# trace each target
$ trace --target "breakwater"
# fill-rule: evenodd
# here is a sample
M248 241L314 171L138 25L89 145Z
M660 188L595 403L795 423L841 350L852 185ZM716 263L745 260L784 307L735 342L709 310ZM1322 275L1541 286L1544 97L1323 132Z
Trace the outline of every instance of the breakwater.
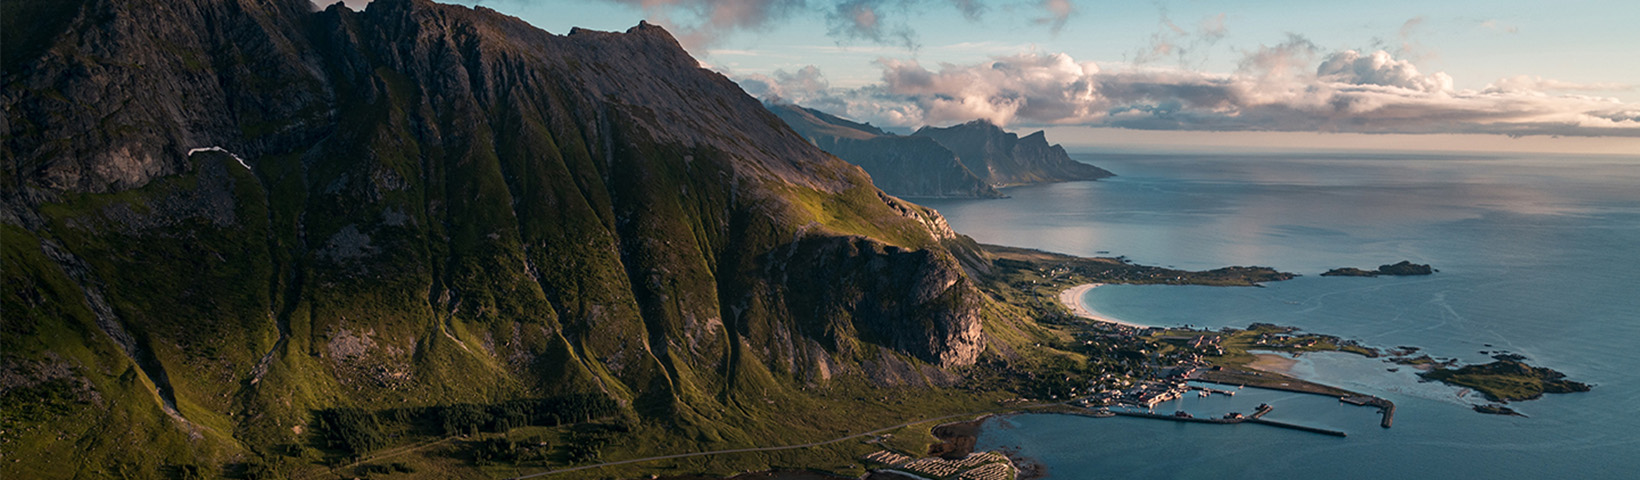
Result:
M1227 418L1198 418L1189 416L1169 415L1121 410L1111 410L1110 413L1119 416L1165 420L1187 423L1199 423L1229 425L1244 423L1254 423L1276 427L1340 437L1347 437L1345 432L1263 419L1262 417L1272 411L1273 407L1264 404L1252 416ZM1090 412L1083 411L1074 414L1086 416L1096 416Z
M1386 428L1391 428L1394 419L1395 407L1394 403L1389 400L1374 396L1356 395L1355 396L1341 397L1339 401L1359 406L1374 406L1379 407L1382 415L1381 427Z

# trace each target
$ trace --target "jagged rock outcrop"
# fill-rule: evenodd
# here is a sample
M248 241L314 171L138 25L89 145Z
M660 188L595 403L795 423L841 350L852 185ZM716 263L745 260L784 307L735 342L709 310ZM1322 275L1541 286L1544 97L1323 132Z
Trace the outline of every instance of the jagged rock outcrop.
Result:
M957 155L968 169L989 184L1000 186L1082 180L1094 180L1115 175L1098 167L1072 160L1061 146L1048 144L1044 131L1038 131L1024 137L1005 131L984 119L947 127L922 127L911 136L931 138Z
M588 392L617 400L636 414L697 425L703 436L754 434L711 419L765 407L764 398L840 375L861 375L867 364L966 365L980 355L983 296L961 270L975 253L933 212L881 193L861 170L815 148L722 75L702 69L663 29L644 23L621 34L580 30L556 36L490 10L433 4L425 0L376 0L362 13L335 6L315 13L307 0L84 0L37 11L28 49L7 45L0 206L5 266L3 350L7 364L51 365L51 379L78 393L38 420L65 437L16 456L44 460L7 466L24 477L75 475L49 459L76 458L80 469L235 458L245 450L299 443L314 410L339 406L416 406ZM41 395L42 380L0 395ZM95 397L98 413L72 399Z
M973 174L954 154L931 139L891 135L870 125L852 122L815 110L787 104L772 104L767 107L795 130L823 150L866 170L877 187L895 195L909 197L1001 198L1002 194Z

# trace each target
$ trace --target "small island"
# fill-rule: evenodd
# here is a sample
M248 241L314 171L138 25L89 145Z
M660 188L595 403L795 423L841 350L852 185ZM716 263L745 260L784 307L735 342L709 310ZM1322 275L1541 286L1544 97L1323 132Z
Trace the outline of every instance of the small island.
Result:
M1591 389L1590 385L1566 379L1563 373L1545 367L1534 367L1523 363L1522 358L1514 355L1497 355L1492 363L1477 365L1467 365L1457 369L1439 368L1418 374L1422 377L1453 385L1472 388L1484 394L1489 401L1502 402L1537 399L1546 393L1563 393L1586 392Z
M1381 265L1375 270L1370 271L1352 267L1345 267L1335 268L1321 274L1323 277L1332 276L1375 277L1382 275L1402 276L1429 275L1438 271L1427 264L1415 264L1404 260L1394 264Z

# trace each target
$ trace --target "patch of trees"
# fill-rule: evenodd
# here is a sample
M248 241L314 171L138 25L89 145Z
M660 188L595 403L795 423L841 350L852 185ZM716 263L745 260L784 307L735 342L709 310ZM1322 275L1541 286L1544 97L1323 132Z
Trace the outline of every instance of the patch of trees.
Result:
M331 447L358 454L373 450L385 445L387 436L375 413L360 408L338 408L322 411L320 415L321 426L326 434L326 439Z
M516 464L526 462L535 462L547 460L553 449L553 444L540 436L522 440L516 440L504 437L494 437L470 443L467 451L472 454L474 463L480 466L500 464Z
M504 432L522 426L554 426L584 422L617 414L619 405L609 397L593 394L577 394L542 398L512 400L490 404L463 404L370 411L358 408L335 408L318 411L318 426L328 447L357 455L386 446L391 438L400 434L421 435L469 435L481 432Z
M601 458L603 448L613 442L618 435L631 431L627 425L616 423L614 424L594 424L580 425L569 434L565 448L566 460L572 464L595 462Z

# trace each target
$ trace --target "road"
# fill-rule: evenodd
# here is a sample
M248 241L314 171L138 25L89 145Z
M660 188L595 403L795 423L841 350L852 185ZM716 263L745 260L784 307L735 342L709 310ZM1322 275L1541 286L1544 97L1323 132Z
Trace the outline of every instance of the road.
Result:
M1034 409L1057 405L1062 405L1069 402L1057 402L1031 405L1017 408L1000 410L995 409L976 411L918 420L870 431L818 442L795 445L733 449L658 456L633 459L552 470L514 477L508 480L520 480L562 473L635 463L713 455L773 451L810 448L883 433L917 424L990 413L1002 413Z

